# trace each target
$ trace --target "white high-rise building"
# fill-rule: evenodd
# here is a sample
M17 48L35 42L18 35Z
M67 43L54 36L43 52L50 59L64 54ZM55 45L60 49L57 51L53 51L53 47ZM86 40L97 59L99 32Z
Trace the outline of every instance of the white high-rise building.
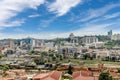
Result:
M31 46L34 47L36 46L35 41L33 38L31 41Z
M34 47L39 47L44 46L44 41L35 39L32 39L31 42L31 46Z
M20 46L24 45L23 44L23 41L20 41Z

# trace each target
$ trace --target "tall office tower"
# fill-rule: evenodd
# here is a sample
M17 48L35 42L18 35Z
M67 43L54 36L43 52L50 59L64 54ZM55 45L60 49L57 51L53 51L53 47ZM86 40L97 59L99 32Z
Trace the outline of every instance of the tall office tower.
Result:
M108 33L108 36L112 36L112 31L111 29Z
M36 46L36 41L37 40L33 39L31 41L31 46L34 47Z
M10 43L10 48L13 49L14 47L14 42L11 38L9 41L10 41L9 45Z

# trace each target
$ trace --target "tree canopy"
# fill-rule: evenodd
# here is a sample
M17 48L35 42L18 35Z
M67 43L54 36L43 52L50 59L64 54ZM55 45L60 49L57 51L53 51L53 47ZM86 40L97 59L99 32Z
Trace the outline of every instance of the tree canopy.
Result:
M99 77L99 80L112 80L112 76L110 76L109 72L102 72Z

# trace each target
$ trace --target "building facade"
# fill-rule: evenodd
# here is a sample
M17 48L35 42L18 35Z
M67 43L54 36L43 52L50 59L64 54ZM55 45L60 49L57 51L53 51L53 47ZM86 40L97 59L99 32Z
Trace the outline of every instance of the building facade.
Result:
M81 40L82 43L85 44L89 44L98 42L98 38L93 36L86 36L88 37L83 37Z
M120 34L115 34L111 36L111 40L120 40Z

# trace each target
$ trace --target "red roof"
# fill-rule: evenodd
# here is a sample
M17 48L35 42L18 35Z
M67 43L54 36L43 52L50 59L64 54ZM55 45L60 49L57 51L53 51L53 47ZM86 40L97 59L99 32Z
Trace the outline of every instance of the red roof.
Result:
M78 72L73 72L73 77L76 77L81 75L82 76L89 76L90 74L90 72L88 71L76 71Z
M94 77L89 77L79 76L73 79L74 80L95 80Z
M49 73L41 73L36 75L32 78L35 80L41 80L49 76Z
M73 72L72 76L73 78L73 79L80 76L80 72L78 70L77 72Z
M36 75L33 79L36 80L59 80L61 78L62 72L58 71L53 71L53 72L41 74Z
M7 80L7 78L0 78L0 80Z
M111 72L110 71L110 75L113 77L120 77L120 74L119 73Z
M81 71L81 75L84 76L89 76L90 74L90 72L88 71Z
M72 77L73 75L73 80L95 80L95 78L91 76L89 76L90 72L88 71L76 71L78 72L73 72L73 73ZM96 80L98 80L97 78Z
M50 74L48 74L50 75L42 80L60 80L62 73L63 72L58 71L54 71Z

